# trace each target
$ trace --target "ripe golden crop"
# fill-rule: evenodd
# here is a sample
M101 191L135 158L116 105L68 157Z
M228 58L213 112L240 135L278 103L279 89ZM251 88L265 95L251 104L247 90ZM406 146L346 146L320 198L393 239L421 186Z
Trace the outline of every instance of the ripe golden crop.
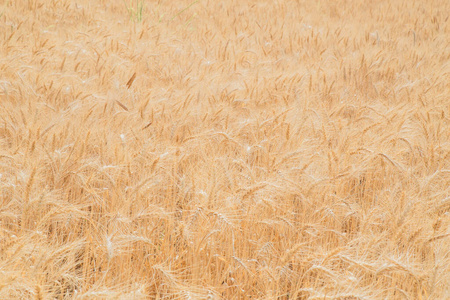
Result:
M449 1L363 1L359 0L317 1L215 1L32 0L0 2L0 299L433 299L450 299L450 46Z

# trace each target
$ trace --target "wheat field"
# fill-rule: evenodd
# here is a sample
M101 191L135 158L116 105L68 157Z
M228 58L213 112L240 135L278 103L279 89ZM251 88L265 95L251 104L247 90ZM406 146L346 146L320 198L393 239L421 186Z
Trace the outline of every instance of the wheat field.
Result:
M359 0L214 1L32 0L6 1L0 1L0 299L450 299L450 1L365 1Z

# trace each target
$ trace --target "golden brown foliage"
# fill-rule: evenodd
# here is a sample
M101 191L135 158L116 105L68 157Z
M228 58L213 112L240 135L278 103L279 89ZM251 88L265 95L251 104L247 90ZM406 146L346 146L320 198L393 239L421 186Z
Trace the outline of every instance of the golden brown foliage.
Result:
M450 299L450 44L450 1L438 1L289 1L145 1L141 20L125 1L78 0L74 1L26 0L0 3L0 299L291 299Z

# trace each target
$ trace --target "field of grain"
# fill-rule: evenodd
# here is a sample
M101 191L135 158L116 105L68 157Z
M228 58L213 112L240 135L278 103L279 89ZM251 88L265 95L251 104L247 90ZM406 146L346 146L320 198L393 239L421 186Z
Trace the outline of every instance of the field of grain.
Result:
M430 1L330 1L237 1L32 0L6 1L0 1L0 299L450 299L450 1Z

